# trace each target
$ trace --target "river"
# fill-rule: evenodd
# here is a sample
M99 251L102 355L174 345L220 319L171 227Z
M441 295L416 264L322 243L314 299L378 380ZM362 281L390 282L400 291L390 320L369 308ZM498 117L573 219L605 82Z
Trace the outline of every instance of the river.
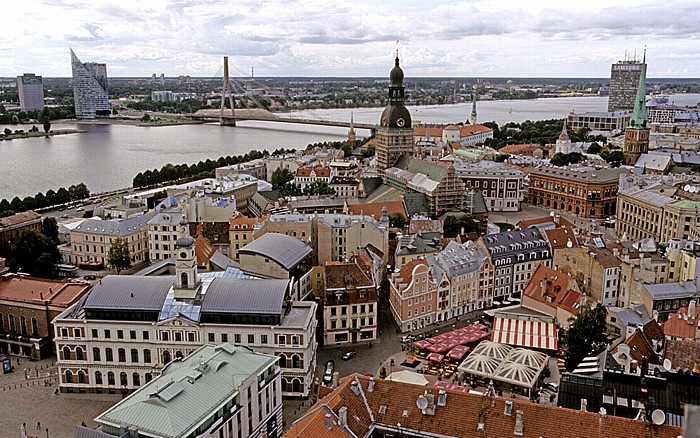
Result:
M69 123L52 126L56 129L82 129L84 133L35 138L0 141L0 199L10 199L16 196L23 197L84 182L93 193L129 187L135 174L150 169L159 168L168 163L188 164L229 155L240 155L254 149L271 151L280 148L304 148L310 143L346 139L348 129L262 122L243 122L237 127L221 127L215 124L141 127L115 124L103 125ZM478 102L478 122L495 121L500 124L512 121L536 120L562 118L570 112L605 111L607 104L607 97L574 97L530 100ZM413 120L428 123L458 123L467 120L471 111L471 105L466 104L409 107ZM377 123L383 108L357 108L348 109L308 110L290 113L289 116L349 121L351 111L357 123ZM700 95L672 95L673 103L696 105L700 100ZM358 136L368 136L367 131L358 129ZM11 129L27 129L31 126L10 126Z

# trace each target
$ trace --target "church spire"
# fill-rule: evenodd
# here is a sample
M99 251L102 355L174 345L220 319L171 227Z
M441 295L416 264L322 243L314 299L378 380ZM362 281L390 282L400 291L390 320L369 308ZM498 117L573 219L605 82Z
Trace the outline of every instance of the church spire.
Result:
M475 125L477 122L477 111L476 107L477 95L477 85L474 85L474 90L472 102L472 108L469 120L470 124Z
M569 141L570 139L569 135L568 137L567 124L567 118L565 117L563 122L563 126L562 131L558 139L558 140L563 141Z
M641 66L639 83L635 100L634 107L630 120L629 127L633 128L642 129L646 128L647 121L646 100L646 49L645 49Z

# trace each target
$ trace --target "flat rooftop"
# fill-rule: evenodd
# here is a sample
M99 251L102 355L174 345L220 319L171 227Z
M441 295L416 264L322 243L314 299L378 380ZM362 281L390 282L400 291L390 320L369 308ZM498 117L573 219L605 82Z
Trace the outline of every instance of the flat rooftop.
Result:
M67 307L78 300L82 295L90 289L91 285L85 282L79 282L73 283L62 281L56 281L34 278L19 274L13 274L9 273L0 277L0 299L29 303L40 303L43 301L48 301L50 305L63 307Z

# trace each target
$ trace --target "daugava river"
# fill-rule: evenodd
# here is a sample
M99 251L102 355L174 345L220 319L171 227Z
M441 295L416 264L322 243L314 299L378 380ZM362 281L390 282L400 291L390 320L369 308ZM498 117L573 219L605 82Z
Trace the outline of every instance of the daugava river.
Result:
M168 163L188 164L229 155L240 155L254 149L271 151L280 148L304 148L311 143L346 139L348 129L263 122L245 122L236 127L221 127L215 124L141 127L120 125L60 124L51 129L73 128L87 131L83 133L58 136L0 141L0 199L11 199L15 196L23 197L84 182L93 193L129 187L135 174L146 170L159 168ZM607 106L607 97L576 97L510 101L478 101L478 122L495 121L500 124L512 121L536 120L562 118L570 112L604 111ZM413 120L428 123L455 123L467 121L472 105L409 106ZM357 123L377 123L383 108L356 108L350 109L311 110L289 113L291 117L299 117L349 121L351 111ZM700 100L700 94L671 96L674 103L696 105ZM10 126L11 129L27 129L31 126ZM358 130L358 136L368 136L368 131Z

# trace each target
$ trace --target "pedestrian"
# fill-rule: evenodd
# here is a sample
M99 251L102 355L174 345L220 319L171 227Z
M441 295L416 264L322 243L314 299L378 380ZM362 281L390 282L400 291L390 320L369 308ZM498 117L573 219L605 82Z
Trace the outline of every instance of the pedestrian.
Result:
M38 431L39 429L40 431L41 427L40 421L37 421L37 425L36 427Z

